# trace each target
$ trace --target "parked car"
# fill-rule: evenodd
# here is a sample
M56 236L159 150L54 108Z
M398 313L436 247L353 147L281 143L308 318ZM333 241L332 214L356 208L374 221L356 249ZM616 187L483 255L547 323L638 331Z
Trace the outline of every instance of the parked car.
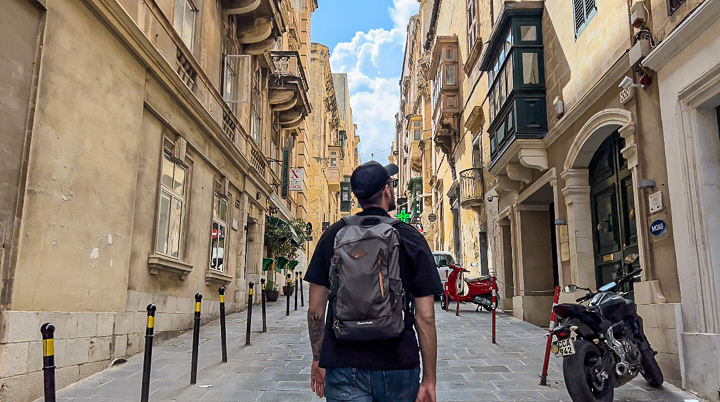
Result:
M441 251L434 251L433 254L434 259L437 266L438 272L444 289L445 282L446 282L452 270L447 266L450 264L454 264L455 262L454 258L449 252Z

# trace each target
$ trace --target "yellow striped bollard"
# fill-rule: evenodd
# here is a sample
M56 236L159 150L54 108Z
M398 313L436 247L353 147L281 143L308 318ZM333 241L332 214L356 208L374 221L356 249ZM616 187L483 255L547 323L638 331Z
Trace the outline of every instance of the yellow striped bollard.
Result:
M147 320L145 340L145 346L142 381L141 398L141 402L148 402L149 398L151 365L152 357L152 350L154 334L154 322L156 307L153 303L147 306Z
M41 326L41 331L43 339L43 360L44 382L44 394L45 402L56 402L55 389L55 372L54 349L54 334L55 328L53 324L49 323L46 323Z
M192 385L196 384L197 380L198 351L199 347L200 318L202 294L198 292L195 296L195 310L194 323L192 352L191 369L191 375L190 384Z

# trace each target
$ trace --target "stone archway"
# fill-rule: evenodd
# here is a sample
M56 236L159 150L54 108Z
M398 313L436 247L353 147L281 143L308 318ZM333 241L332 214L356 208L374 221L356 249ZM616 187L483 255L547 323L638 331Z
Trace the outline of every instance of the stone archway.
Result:
M591 117L581 129L576 136L568 152L564 166L565 171L572 169L587 169L593 156L601 143L611 134L615 131L619 132L626 142L626 146L623 150L623 155L628 161L631 168L637 165L637 159L635 149L635 125L633 119L632 113L623 109L611 108L599 112Z
M588 167L597 149L609 135L617 130L625 140L625 146L622 150L623 157L628 161L628 167L632 172L634 186L637 190L637 152L635 140L635 126L632 114L624 109L611 108L600 111L589 119L577 134L568 152L561 176L566 183L562 191L567 209L571 273L571 281L579 286L595 288L595 266L590 197L589 172ZM641 264L645 265L645 252L641 245L640 250ZM638 191L635 192L635 204L639 206ZM638 243L643 244L644 236L640 235Z

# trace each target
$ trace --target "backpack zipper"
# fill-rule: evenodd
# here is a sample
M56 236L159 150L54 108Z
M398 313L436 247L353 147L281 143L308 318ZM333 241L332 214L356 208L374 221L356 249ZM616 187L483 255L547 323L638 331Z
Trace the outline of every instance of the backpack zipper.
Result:
M381 266L383 257L383 250L380 250L376 264L378 268L379 282L381 294L381 297L384 298L385 296L384 288L383 277L381 270Z

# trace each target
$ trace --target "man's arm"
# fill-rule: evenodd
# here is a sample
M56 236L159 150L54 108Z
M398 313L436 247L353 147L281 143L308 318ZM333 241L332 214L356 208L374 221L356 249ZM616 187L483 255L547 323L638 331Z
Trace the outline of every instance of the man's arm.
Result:
M325 316L328 293L328 289L323 286L311 283L309 290L308 324L309 336L313 354L313 361L319 361L324 334L325 326Z
M324 384L325 370L319 367L319 363L324 335L325 327L325 314L329 290L323 286L311 283L309 290L308 323L309 336L313 354L313 361L311 369L311 389L320 397L324 397Z
M435 322L434 299L434 295L414 298L415 309L416 313L415 321L422 358L423 370L422 380L417 398L417 402L436 402L436 371L437 349L437 339Z

